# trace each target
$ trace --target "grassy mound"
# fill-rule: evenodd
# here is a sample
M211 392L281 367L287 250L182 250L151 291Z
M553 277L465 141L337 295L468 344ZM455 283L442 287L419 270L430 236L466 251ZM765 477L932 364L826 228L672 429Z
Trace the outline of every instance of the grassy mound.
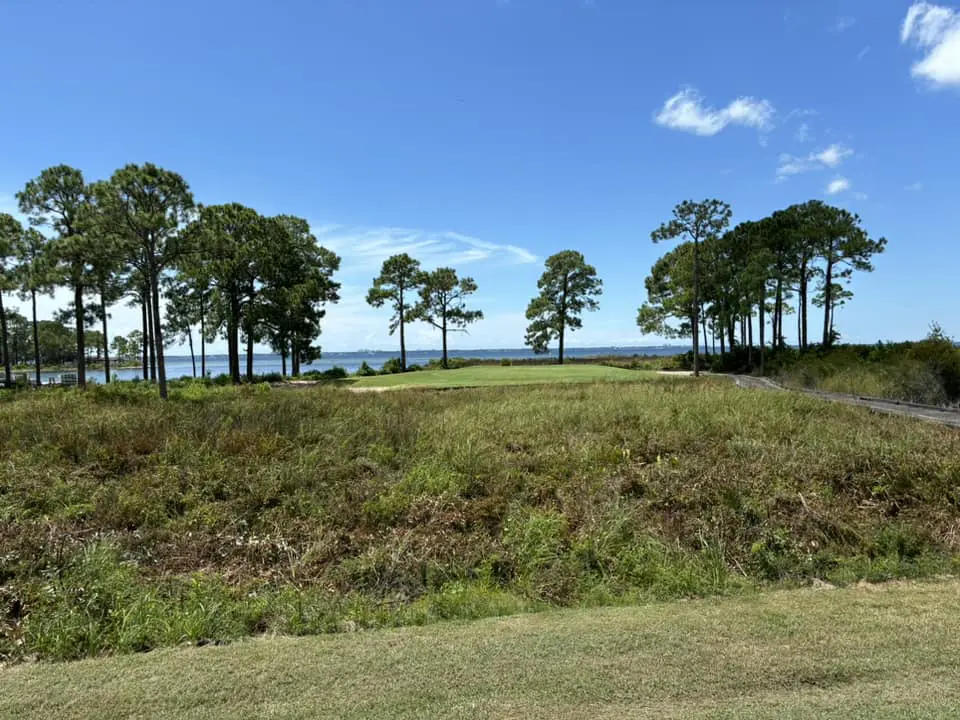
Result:
M317 638L259 640L222 647L187 648L62 665L26 664L0 672L0 717L21 718L236 717L376 719L425 718L693 718L834 718L838 720L955 717L960 695L955 673L960 646L960 593L955 582L862 587L832 591L797 590L744 597L600 610L578 610L506 619Z
M591 605L719 594L769 581L886 579L949 572L960 543L960 435L955 431L786 394L741 392L727 383L653 378L648 382L473 389L455 393L351 393L329 387L301 391L187 387L166 404L133 387L27 394L3 399L0 408L0 655L69 658L191 641L228 639L266 631L301 634L513 613L556 605Z
M620 368L586 364L578 365L474 366L448 370L430 370L398 374L362 377L357 379L354 384L358 387L398 387L402 386L445 387L471 387L505 385L583 382L632 382L649 378L647 374Z

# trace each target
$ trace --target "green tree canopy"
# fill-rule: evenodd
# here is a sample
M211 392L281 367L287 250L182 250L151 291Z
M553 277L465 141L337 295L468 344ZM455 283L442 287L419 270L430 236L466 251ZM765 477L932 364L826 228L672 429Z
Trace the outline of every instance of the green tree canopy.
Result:
M116 171L108 182L97 185L97 200L102 210L104 232L118 239L118 244L126 249L126 260L141 272L149 290L154 336L152 340L156 355L159 390L161 398L167 398L166 378L160 307L160 288L161 274L167 269L174 266L184 249L179 241L179 232L183 224L189 221L194 205L194 199L188 185L179 174L146 163L141 166L130 164Z
M693 298L692 339L695 376L699 374L699 360L698 343L700 307L702 300L700 290L700 277L701 273L700 248L701 243L720 236L729 224L732 212L728 204L715 199L709 199L701 202L685 201L674 207L672 219L662 225L651 233L651 238L654 243L677 239L685 239L693 242L693 275L692 290Z
M410 317L424 321L441 331L442 339L442 361L444 369L448 367L448 332L465 332L468 325L483 318L483 311L466 309L466 298L478 290L475 281L469 277L460 279L453 268L439 268L432 272L423 274L419 300Z
M82 222L90 200L90 190L80 170L64 165L60 165L44 169L37 178L29 181L17 196L21 212L28 215L33 226L48 226L57 234L50 246L51 255L56 261L58 281L67 284L73 291L73 304L75 315L75 332L77 348L77 366L78 384L81 389L86 387L84 317L84 293L89 280L91 249L87 239L81 231Z
M402 372L406 372L405 325L413 308L410 302L423 282L423 274L420 269L420 263L405 253L389 257L383 263L380 275L375 278L366 298L368 304L377 308L389 303L394 312L390 320L389 331L391 335L399 328L401 354L400 363Z
M594 267L586 263L584 256L579 251L565 250L551 256L545 261L545 271L538 282L539 295L531 300L525 313L529 323L524 342L537 353L546 353L551 340L559 340L559 363L564 364L565 335L568 330L572 332L582 327L582 311L595 311L600 306L596 298L602 294L602 281L598 276Z

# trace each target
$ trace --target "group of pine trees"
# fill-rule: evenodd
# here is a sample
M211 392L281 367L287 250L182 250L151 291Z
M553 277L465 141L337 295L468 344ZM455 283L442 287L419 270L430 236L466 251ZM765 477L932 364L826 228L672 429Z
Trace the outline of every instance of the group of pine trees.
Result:
M62 165L46 169L17 195L20 209L31 221L27 229L9 214L0 214L0 337L8 385L13 356L23 357L23 328L17 326L15 354L9 350L8 314L3 307L3 292L16 292L31 303L33 352L38 385L41 365L52 354L75 358L79 385L84 388L88 338L96 340L109 382L108 308L123 300L141 309L142 329L111 343L118 356L140 353L143 377L157 382L162 398L167 396L164 347L186 341L193 357L193 328L199 327L201 373L206 376L205 343L217 335L227 340L229 373L235 383L241 382L241 358L245 350L247 379L253 379L254 343L265 343L281 356L284 376L289 358L292 375L320 354L315 344L327 304L337 302L340 285L332 279L341 258L317 243L306 220L286 215L267 217L241 204L199 205L181 176L148 163L120 168L107 180L89 183L77 169ZM677 204L671 220L652 232L652 241L684 240L655 263L645 283L649 300L640 308L637 321L643 333L692 338L694 370L699 371L699 337L719 339L721 354L738 345L752 349L754 318L758 319L761 372L769 317L773 347L784 347L786 315L796 311L798 347L807 348L809 306L823 308L821 344L829 347L835 340L834 312L853 295L845 286L854 271L872 271L871 257L884 251L886 239L871 240L856 214L815 201L789 207L759 221L744 222L728 231L732 209L719 200ZM405 324L423 320L441 332L444 368L448 363L448 335L484 317L481 311L467 308L466 299L478 289L474 280L444 266L428 273L408 254L388 257L366 296L371 307L391 307L390 334L400 330L400 370L406 370ZM539 354L557 340L562 364L566 334L582 327L581 312L597 309L603 283L581 253L569 249L549 257L525 316L530 321L524 342ZM37 317L37 297L57 287L71 289L75 344L65 353L62 326L58 336ZM57 349L41 354L41 331ZM91 334L90 326L99 322L103 330Z
M811 305L822 309L820 344L829 348L839 337L834 325L835 311L853 296L846 286L855 271L873 271L872 258L885 250L887 240L870 238L857 215L815 200L780 210L759 221L744 222L729 230L731 207L718 200L684 202L674 207L673 218L652 233L652 241L684 240L656 262L645 282L648 300L639 310L637 322L643 332L671 338L691 338L695 371L699 371L699 339L702 333L704 354L708 354L707 340L709 335L719 340L721 354L738 345L752 351L754 318L757 322L760 369L762 373L768 318L771 332L770 344L777 349L786 346L786 315L796 314L796 345L803 351L811 344L809 332Z
M78 384L85 388L88 326L99 320L106 378L110 380L109 306L125 301L141 309L142 328L139 337L113 347L129 353L133 344L141 354L144 379L156 380L162 398L167 395L164 349L171 341L192 340L192 328L200 326L201 362L205 366L204 343L219 333L227 339L230 374L235 383L240 381L241 336L246 342L246 374L252 378L254 342L266 343L298 372L300 363L319 355L314 345L327 304L338 300L339 284L332 280L341 259L318 244L305 220L290 216L267 217L239 204L199 206L182 176L149 163L122 167L106 180L88 183L80 170L63 165L45 169L16 195L20 209L31 221L28 229L9 214L0 214L0 332L7 384L10 380L7 317L2 304L4 292L17 292L31 303L35 372L39 385L41 362L37 297L61 286L71 290ZM161 297L165 298L166 318L161 316Z
M432 272L422 272L418 261L406 254L399 254L386 259L367 296L367 303L378 308L388 303L393 311L389 327L390 335L400 330L400 370L406 371L406 352L405 325L412 321L424 321L442 332L442 366L448 367L448 332L466 332L467 326L483 317L482 311L467 309L466 298L478 289L472 278L459 279L453 268L440 268ZM565 335L582 327L581 312L598 308L596 297L602 293L602 283L593 266L587 264L583 254L568 249L546 259L545 271L538 282L539 295L530 302L525 315L530 322L524 342L537 353L546 353L550 341L557 340L559 344L559 364L564 363Z

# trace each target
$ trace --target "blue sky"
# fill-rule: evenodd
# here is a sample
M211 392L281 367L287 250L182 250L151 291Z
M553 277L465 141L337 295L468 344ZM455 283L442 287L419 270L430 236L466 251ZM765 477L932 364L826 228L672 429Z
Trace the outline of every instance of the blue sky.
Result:
M90 179L103 178L125 163L151 161L183 174L202 203L239 201L267 214L288 213L308 218L322 242L342 255L343 302L329 311L322 341L325 350L393 347L386 310L367 308L362 297L384 256L405 249L429 267L452 264L481 286L475 301L488 318L455 342L462 348L521 346L525 311L546 255L567 248L581 249L606 283L600 309L570 341L574 346L657 344L661 339L638 333L635 310L646 299L642 281L664 247L651 245L649 234L680 200L718 197L732 204L735 221L758 218L791 203L820 198L858 212L872 234L890 239L873 275L855 279L853 303L837 317L840 331L851 341L919 338L933 319L960 337L956 290L960 256L956 173L960 162L960 7L883 0L754 0L657 3L632 0L168 0L164 2L2 0L0 60L6 69L0 118L0 212L13 210L13 194L44 167L62 162L82 168ZM113 328L123 333L137 327L138 312L116 307ZM438 334L423 325L410 332L412 347L437 347ZM65 302L62 294L44 305L45 312Z

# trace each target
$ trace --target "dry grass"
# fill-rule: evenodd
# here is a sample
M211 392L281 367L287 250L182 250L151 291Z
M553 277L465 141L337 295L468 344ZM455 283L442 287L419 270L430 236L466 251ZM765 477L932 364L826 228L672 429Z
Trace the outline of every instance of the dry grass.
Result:
M611 605L732 593L773 582L803 583L819 577L838 583L951 573L960 547L960 432L787 394L741 391L724 381L659 378L650 374L645 382L355 394L332 388L286 391L185 388L167 405L132 387L21 396L0 404L0 658L73 658L150 649L203 638L228 640L260 633L311 634L341 630L345 623L375 627L502 615L551 606Z
M860 587L834 591L796 590L733 598L651 605L647 607L556 612L505 619L299 639L260 639L223 647L186 648L58 665L32 664L0 670L0 716L7 718L221 718L228 717L397 719L402 718L836 718L840 720L955 717L960 701L960 584L950 582Z

